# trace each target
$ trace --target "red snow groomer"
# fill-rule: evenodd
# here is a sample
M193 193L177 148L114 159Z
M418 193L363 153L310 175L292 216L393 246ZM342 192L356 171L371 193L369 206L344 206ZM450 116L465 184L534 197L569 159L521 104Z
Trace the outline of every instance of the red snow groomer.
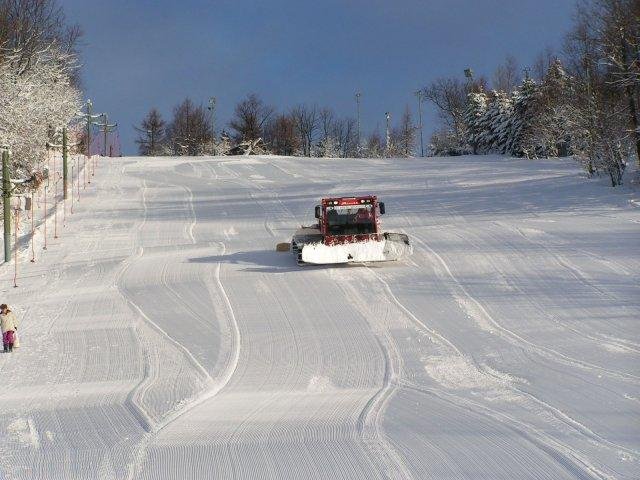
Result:
M325 198L320 205L315 206L315 216L318 220L316 225L302 228L295 232L291 242L291 251L296 257L299 264L333 264L355 262L374 262L398 260L412 254L412 249L407 235L398 233L381 232L379 217L385 213L385 204L378 201L376 196Z

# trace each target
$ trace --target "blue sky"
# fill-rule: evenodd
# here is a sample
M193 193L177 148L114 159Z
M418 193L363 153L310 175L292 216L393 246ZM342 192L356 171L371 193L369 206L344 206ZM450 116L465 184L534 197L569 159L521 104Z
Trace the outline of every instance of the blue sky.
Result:
M85 32L82 49L83 81L86 94L93 102L97 111L107 111L118 124L125 154L136 154L134 124L138 124L151 107L157 107L168 121L173 107L187 96L198 103L205 103L211 95L218 99L218 128L229 120L236 102L249 92L256 92L267 102L284 110L298 103L315 103L333 108L338 114L355 116L354 92L362 91L362 123L364 133L383 126L385 110L397 118L407 105L416 110L415 90L442 76L461 75L466 66L490 77L494 69L510 53L524 66L533 62L538 52L548 46L558 48L571 23L575 0L317 0L219 0L156 0L89 2L85 0L59 0L69 21L80 23ZM436 119L432 106L425 105L425 135L434 130Z

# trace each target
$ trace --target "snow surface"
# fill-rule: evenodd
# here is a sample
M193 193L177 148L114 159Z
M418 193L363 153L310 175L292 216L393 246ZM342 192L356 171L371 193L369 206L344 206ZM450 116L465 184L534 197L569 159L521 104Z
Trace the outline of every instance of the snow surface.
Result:
M489 157L386 160L342 160L282 158L181 158L128 158L103 160L58 240L50 239L48 251L38 253L36 264L22 263L19 288L13 289L11 265L0 268L2 297L21 318L21 348L0 358L0 479L180 479L235 478L417 479L640 478L640 205L637 191L609 189L604 182L586 180L575 166L565 161L534 161ZM313 220L313 207L323 195L377 194L386 203L385 230L408 233L415 249L407 261L381 264L299 268L290 254L275 252L276 242L287 241L297 227Z

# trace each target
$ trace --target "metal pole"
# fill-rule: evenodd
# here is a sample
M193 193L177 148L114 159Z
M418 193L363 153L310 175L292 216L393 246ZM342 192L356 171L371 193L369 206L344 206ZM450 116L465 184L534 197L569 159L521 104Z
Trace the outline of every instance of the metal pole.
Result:
M418 90L416 93L418 100L419 123L420 135L421 157L424 157L423 131L422 105L422 90Z
M14 226L15 237L14 242L14 288L18 287L17 283L18 271L18 256L17 252L18 246L18 238L19 216L19 211L16 207L14 218L15 225Z
M47 193L48 187L44 185L44 209L43 213L44 233L44 243L43 250L47 250Z
M104 120L104 138L103 153L103 157L107 157L107 149L108 125L108 116L105 112L105 114L103 114Z
M74 205L74 198L73 191L74 193L73 184L74 170L75 166L76 165L72 164L71 169L71 179L72 183L71 194L71 208L70 213L72 214L74 213L73 209Z
M58 183L60 178L59 177L55 180L54 197L53 201L54 211L54 239L58 239L57 226L57 218L58 204L57 197Z
M361 141L361 131L360 110L360 99L362 94L358 91L355 95L356 100L357 112L357 146L358 152L360 151Z
M11 194L11 189L9 167L9 152L6 150L2 150L2 173L3 177L2 181L3 189L4 238L4 262L11 262L11 210L10 206Z
M212 133L214 143L216 139L215 128L215 122L216 118L215 117L216 101L216 97L212 96L209 100L209 109L211 113Z
M63 198L65 201L68 197L68 163L67 140L68 142L67 135L67 128L63 127L62 153L63 157Z
M386 148L387 152L386 153L388 157L390 153L390 145L391 141L390 136L390 113L386 111L385 115L386 119Z
M32 200L31 211L31 243L32 257L30 261L33 263L35 262L35 222L36 206L36 202Z
M87 144L86 153L87 157L90 157L91 132L92 112L92 105L91 100L87 100Z

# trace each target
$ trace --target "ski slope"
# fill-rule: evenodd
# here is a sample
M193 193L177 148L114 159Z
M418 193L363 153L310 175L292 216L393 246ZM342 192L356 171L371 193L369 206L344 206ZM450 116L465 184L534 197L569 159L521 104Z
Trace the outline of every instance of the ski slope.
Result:
M0 478L5 479L625 479L640 478L640 214L638 190L611 190L603 182L586 180L575 165L563 160L533 161L493 157L351 160L282 158L136 158L100 159L94 182L83 193L63 232L33 264L22 263L19 289L12 288L12 267L0 268L1 300L12 306L20 319L21 347L11 355L0 355ZM414 255L403 263L299 268L290 255L274 251L299 225L313 222L313 207L323 195L377 194L386 204L385 229L407 233L414 243Z

